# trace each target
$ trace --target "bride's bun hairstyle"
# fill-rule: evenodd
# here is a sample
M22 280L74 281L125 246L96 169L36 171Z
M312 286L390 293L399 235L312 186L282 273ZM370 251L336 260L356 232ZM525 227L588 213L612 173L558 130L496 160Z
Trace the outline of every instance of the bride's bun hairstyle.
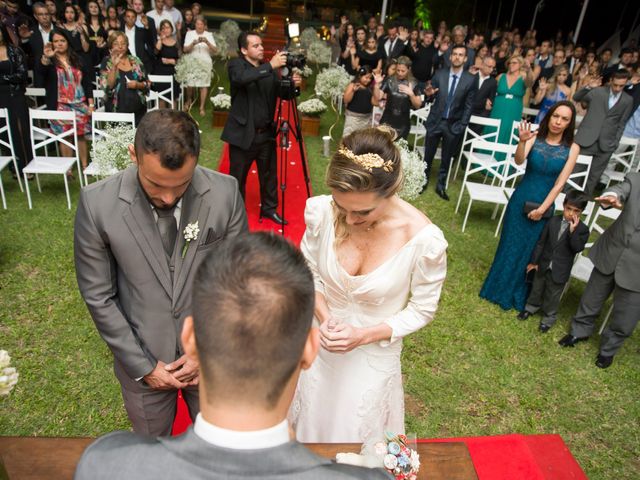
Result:
M394 130L388 127L382 126L375 128L367 128L356 131L344 137L338 149L331 159L326 175L326 183L329 188L342 192L374 192L385 198L392 196L401 188L403 179L401 163L401 155L394 142L396 134Z

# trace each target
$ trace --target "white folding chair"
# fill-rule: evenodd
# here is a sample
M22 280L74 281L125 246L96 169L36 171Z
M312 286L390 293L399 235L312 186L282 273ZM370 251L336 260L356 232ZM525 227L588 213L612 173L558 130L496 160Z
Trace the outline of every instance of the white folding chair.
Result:
M45 88L27 87L25 91L25 95L29 101L30 105L29 104L30 108L39 109L47 109L44 101L46 97L46 92ZM41 106L37 104L42 103Z
M456 179L461 161L463 155L468 161L469 149L473 140L480 140L494 143L498 141L500 126L500 119L495 119L473 115L470 117L469 124L465 130L453 177L454 181ZM494 160L491 155L480 152L475 152L476 158L480 158L485 156L487 160ZM482 127L483 131L488 128L489 133L478 133L471 128L474 125ZM448 189L452 166L451 165L447 174L446 187Z
M24 191L20 177L14 148L12 139L8 109L6 108L0 108L0 147L3 151L6 150L7 155L2 155L0 152L0 195L2 199L3 208L7 209L6 199L1 174L2 170L12 162L18 181L21 192Z
M152 85L152 89L150 91L147 99L148 111L151 111L160 108L160 101L163 101L169 104L169 108L174 108L174 84L173 86L174 78L170 75L148 75L148 78Z
M578 155L574 169L567 180L566 185L580 191L584 191L589 175L593 157L588 155Z
M105 129L105 124L121 124L130 125L131 129L135 132L135 113L129 113L103 112L94 111L92 115L92 152L96 144L104 138L109 137L109 133ZM88 176L108 175L109 176L117 173L117 170L106 172L99 171L96 163L92 161L83 171L85 185L89 184Z
M372 113L372 119L371 123L372 127L378 126L380 122L380 120L385 109L378 106L373 106Z
M622 137L620 141L618 149L613 153L604 174L608 179L606 186L608 187L612 181L617 182L622 182L627 174L633 169L633 163L638 149L639 139L634 139L627 137ZM640 168L640 164L636 167L636 171Z
M508 201L504 189L508 182L521 175L521 168L513 163L513 156L515 152L515 146L478 140L472 142L461 190L456 208L456 214L461 204L462 196L466 191L469 196L469 201L462 227L462 231L464 232L472 203L476 201L491 203L497 207L506 205ZM469 177L476 173L486 173L492 176L494 180L493 185L470 181ZM491 152L494 160L489 162L483 159L475 162L475 154L478 150L482 153ZM499 152L504 158L500 159L495 158ZM494 218L496 212L494 209Z
M419 109L411 110L410 115L410 119L411 125L409 134L414 136L413 139L413 150L421 149L418 152L422 151L422 155L424 151L424 142L426 135L426 129L424 124L429 114L430 108L430 104L429 104Z
M519 120L515 120L512 124L510 140L510 143L515 144L519 143L519 130L520 122ZM532 131L536 131L539 127L539 124L534 123L530 123L531 129Z
M92 93L95 108L94 111L103 112L105 111L105 104L104 97L105 99L105 94L104 90L98 89L94 89Z
M536 118L539 113L539 109L524 107L523 110L522 114L523 118L530 122L532 121Z
M28 174L35 174L38 191L41 191L39 175L44 174L62 175L67 199L68 209L72 209L67 176L67 172L76 164L80 186L82 186L82 178L78 151L77 126L75 111L58 111L29 109L30 118L31 140L33 159L23 170L24 178L28 201L29 209L33 209L28 180ZM38 126L38 121L51 121L56 120L71 124L71 128L58 135L49 130ZM55 156L48 156L46 149L47 145L58 142L70 148L73 152L71 157ZM44 155L39 155L39 150L45 148ZM44 136L43 140L37 139Z

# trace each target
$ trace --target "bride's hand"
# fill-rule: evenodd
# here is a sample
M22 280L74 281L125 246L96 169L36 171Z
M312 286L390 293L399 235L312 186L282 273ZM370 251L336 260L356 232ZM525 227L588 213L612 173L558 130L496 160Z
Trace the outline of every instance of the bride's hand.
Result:
M346 324L342 323L330 325L330 321L325 321L320 327L320 337L321 345L328 351L335 353L346 353L361 345L364 337L362 329Z

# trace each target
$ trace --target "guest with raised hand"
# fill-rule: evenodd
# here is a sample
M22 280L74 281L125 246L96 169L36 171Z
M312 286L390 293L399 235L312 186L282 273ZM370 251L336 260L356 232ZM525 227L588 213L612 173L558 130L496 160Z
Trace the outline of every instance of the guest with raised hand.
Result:
M98 2L94 0L90 0L87 4L86 12L87 26L91 48L91 66L99 65L104 57L108 53L106 41L108 33L104 27L105 19L102 14Z
M183 50L185 54L192 55L203 61L208 67L207 71L208 75L206 79L192 84L185 85L187 88L185 104L186 109L190 108L195 96L195 88L199 89L199 112L202 117L205 113L205 105L207 100L208 90L211 83L212 55L218 51L212 33L207 30L207 22L204 16L198 15L194 19L195 29L186 33Z
M155 42L155 27L151 31L151 23L153 20L145 17L148 27L145 28L137 26L137 15L135 10L127 8L123 17L123 31L127 37L129 53L133 56L138 58L143 64L145 68L145 73L153 71L155 60L154 52Z
M320 324L320 350L318 360L301 375L289 417L294 427L297 439L303 442L353 442L369 444L384 438L384 432L404 433L404 407L401 363L402 338L420 329L433 320L446 274L446 241L441 231L420 211L396 195L402 183L401 155L393 141L394 133L390 129L370 128L354 132L345 137L331 160L326 177L331 194L309 198L305 210L306 230L300 247L314 275L316 295L315 316Z
M182 52L179 43L174 35L173 26L171 22L165 19L160 22L158 40L155 47L156 53L156 63L153 74L162 75L174 76L176 64ZM174 81L173 85L174 93L173 91L174 100L178 98L180 92L178 83ZM167 86L160 84L161 88ZM175 105L169 107L175 109Z
M21 47L30 58L30 65L33 65L34 81L34 87L39 88L44 88L44 79L40 74L40 70L35 67L42 55L44 50L44 45L49 43L51 31L54 27L50 13L45 4L40 2L33 3L33 14L37 24L30 30L26 25L20 28L19 33L22 40Z
M9 116L8 120L11 131L11 138L16 154L17 172L12 172L15 177L22 174L22 170L33 158L31 146L31 135L29 123L29 115L25 93L27 82L27 66L25 54L22 50L9 42L7 30L4 25L0 25L0 108L8 108ZM13 164L9 167L13 170Z
M535 123L539 124L547 113L552 105L563 100L571 100L571 89L566 83L569 76L569 70L566 65L561 65L556 68L552 77L548 80L544 77L540 79L538 90L533 101L534 104L540 104L539 112L535 119Z
M377 102L386 95L385 109L379 123L388 125L396 130L398 137L406 139L409 133L410 127L410 112L412 108L416 109L420 107L422 103L419 91L417 87L417 82L411 73L411 61L407 56L402 56L397 59L396 71L394 75L387 77L383 80L381 76L377 74L374 89L374 95Z
M90 134L91 128L90 116L94 106L93 97L86 97L86 92L92 92L91 73L71 46L70 33L66 30L54 29L51 34L51 43L45 45L43 54L36 64L45 80L47 108L51 110L70 111L75 112L77 123L78 154L83 168L88 165L88 155L85 135ZM65 122L57 121L50 121L51 128L54 133L59 134L70 129L71 125ZM72 150L61 142L60 147L62 155L68 157L73 156Z
M561 101L552 106L540 125L538 131L533 131L529 122L521 122L519 130L519 142L516 149L514 160L516 164L521 165L527 160L525 173L512 195L506 208L501 236L492 265L480 292L481 297L497 304L505 310L514 308L523 312L529 291L525 278L526 270L534 248L549 218L553 214L555 199L561 191L574 168L580 148L573 140L575 125L575 109L570 101Z
M84 25L79 20L79 16L78 12L73 5L66 5L63 10L59 20L60 22L60 28L64 30L68 33L68 37L70 41L70 46L83 62L85 60L86 56L90 51L91 46L90 44L88 31Z
M352 58L352 68L357 71L360 67L368 66L372 72L378 73L382 71L383 56L379 49L375 35L369 35L366 40L364 48L356 51L355 58Z
M345 121L344 125L343 136L347 135L354 131L371 126L371 119L373 106L379 104L373 95L372 80L372 74L369 66L364 66L359 69L354 78L346 88L343 97L344 102L346 106L345 111Z
M123 25L123 21L119 18L116 7L110 4L106 11L107 13L105 18L104 27L108 37L111 31L117 30L122 31L124 27Z
M150 87L144 67L140 59L128 53L129 46L127 36L124 32L113 31L109 36L107 43L110 55L103 60L100 69L100 84L105 93L105 111L112 112L135 113L136 126L146 112L146 95Z

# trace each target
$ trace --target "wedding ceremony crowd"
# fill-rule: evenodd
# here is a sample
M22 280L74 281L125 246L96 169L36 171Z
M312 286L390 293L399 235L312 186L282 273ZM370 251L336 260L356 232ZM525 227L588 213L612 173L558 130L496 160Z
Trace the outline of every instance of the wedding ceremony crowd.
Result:
M542 339L558 322L564 300L574 312L556 348L568 350L594 337L599 316L611 302L592 363L615 374L614 360L640 320L640 50L634 41L615 52L591 42L575 43L569 36L543 37L534 30L505 29L484 30L442 21L433 29L423 23L340 16L329 31L330 66L349 76L335 102L345 122L330 153L323 183L328 194L309 196L304 207L304 232L299 246L276 231L293 221L284 207L277 150L281 147L280 104L300 97L303 71L295 68L282 89L293 48L268 51L262 31L242 30L225 67L230 89L230 106L224 126L213 142L226 144L229 162L228 175L199 165L204 142L213 134L193 118L206 115L218 43L198 2L177 8L173 0L36 1L0 0L0 109L5 109L14 161L8 166L20 189L47 173L61 173L69 200L68 181L78 175L81 186L73 228L73 259L78 289L99 334L112 354L114 371L133 432L113 432L99 438L84 451L74 478L415 478L419 463L406 438L403 338L416 335L436 318L448 270L447 228L400 194L409 174L398 141L406 140L419 162L418 199L431 189L444 207L454 211L450 186L461 169L463 176L455 212L468 196L463 232L474 201L494 203L499 240L477 300L511 312L518 325L539 314L537 329ZM132 129L125 156L128 167L88 183L96 112L128 114ZM55 172L42 167L31 122L36 109L53 112L46 127L62 157L79 157L77 174L72 163ZM332 462L308 450L303 443L361 443L361 460ZM247 199L251 174L258 173L259 220L277 232L250 232ZM181 435L171 436L180 397L194 426ZM195 61L201 73L180 84L174 80L184 58ZM570 280L584 263L579 303L565 295ZM72 128L76 146L63 138ZM388 434L398 435L381 447Z

